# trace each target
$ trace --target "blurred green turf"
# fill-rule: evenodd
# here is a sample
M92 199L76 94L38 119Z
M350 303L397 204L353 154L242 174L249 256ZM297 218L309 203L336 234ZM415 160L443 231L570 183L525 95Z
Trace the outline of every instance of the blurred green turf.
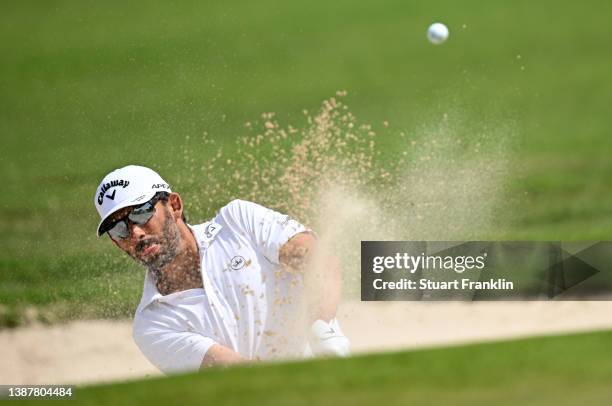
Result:
M97 315L129 315L137 301L143 272L120 256L106 239L99 241L93 235L98 219L91 201L97 183L108 170L131 162L154 166L184 195L193 220L208 218L217 208L191 206L206 189L189 181L188 159L209 160L213 152L199 141L205 131L219 143L231 145L236 136L245 135L244 122L257 120L261 112L274 111L281 122L300 125L303 109L315 110L322 100L345 88L350 93L346 101L361 122L378 124L387 119L392 127L380 137L380 145L388 152L402 148L397 132L416 134L448 113L475 128L515 139L515 165L508 198L513 209L503 215L513 220L488 238L563 240L576 239L608 239L612 232L612 140L610 136L612 89L610 77L609 27L612 3L592 0L584 2L474 1L407 2L399 0L314 2L149 2L39 1L3 2L0 7L0 133L2 137L0 168L4 177L0 213L0 299L8 308L89 301L117 311ZM442 46L433 46L424 39L427 26L437 19L449 24L451 39Z
M612 403L612 388L608 382L612 372L612 331L564 336L538 338L446 348L339 359L279 364L266 364L222 370L209 370L202 373L152 379L121 384L76 388L74 400L65 400L66 404L129 404L165 405L178 402L187 403L226 405L264 404L269 405L369 405L374 404L397 405L523 405L554 406L584 404L605 405Z

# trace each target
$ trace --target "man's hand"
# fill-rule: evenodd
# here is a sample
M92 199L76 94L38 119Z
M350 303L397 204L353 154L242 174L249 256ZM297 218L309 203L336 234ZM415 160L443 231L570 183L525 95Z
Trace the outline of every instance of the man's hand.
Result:
M200 369L213 366L229 366L229 365L247 362L247 359L244 358L239 354L231 349L226 347L219 344L213 344L208 350L205 355L201 365Z
M312 325L310 329L309 340L310 347L314 355L321 356L337 356L346 357L350 355L350 342L341 329L336 319L335 318L328 323L322 320L316 320Z

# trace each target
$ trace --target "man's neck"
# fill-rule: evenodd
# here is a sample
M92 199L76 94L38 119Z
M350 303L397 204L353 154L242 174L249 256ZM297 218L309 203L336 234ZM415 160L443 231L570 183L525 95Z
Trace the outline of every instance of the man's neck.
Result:
M162 295L166 295L185 290L203 287L200 268L199 250L194 236L189 227L183 224L184 227L180 227L182 236L182 245L178 255L173 261L160 270L153 273L157 276L156 285L158 290Z

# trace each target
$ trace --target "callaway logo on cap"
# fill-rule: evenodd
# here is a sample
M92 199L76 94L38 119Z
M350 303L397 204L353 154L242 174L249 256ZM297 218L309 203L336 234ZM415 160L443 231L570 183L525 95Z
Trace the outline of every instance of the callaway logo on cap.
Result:
M144 203L151 199L158 192L171 192L169 184L162 179L155 171L145 167L133 165L130 165L113 171L104 177L97 189L94 198L94 204L101 218L97 231L98 236L100 236L100 227L106 218L115 212L123 208Z

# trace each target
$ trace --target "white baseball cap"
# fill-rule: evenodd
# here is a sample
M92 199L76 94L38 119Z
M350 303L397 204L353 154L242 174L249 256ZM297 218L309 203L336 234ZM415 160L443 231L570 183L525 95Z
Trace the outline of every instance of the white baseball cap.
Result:
M96 191L94 198L94 204L101 218L100 222L97 229L97 235L101 236L100 229L103 223L110 215L119 210L126 207L145 203L154 197L157 192L171 192L170 185L157 173L151 169L143 166L130 165L115 170L111 172L103 178Z

